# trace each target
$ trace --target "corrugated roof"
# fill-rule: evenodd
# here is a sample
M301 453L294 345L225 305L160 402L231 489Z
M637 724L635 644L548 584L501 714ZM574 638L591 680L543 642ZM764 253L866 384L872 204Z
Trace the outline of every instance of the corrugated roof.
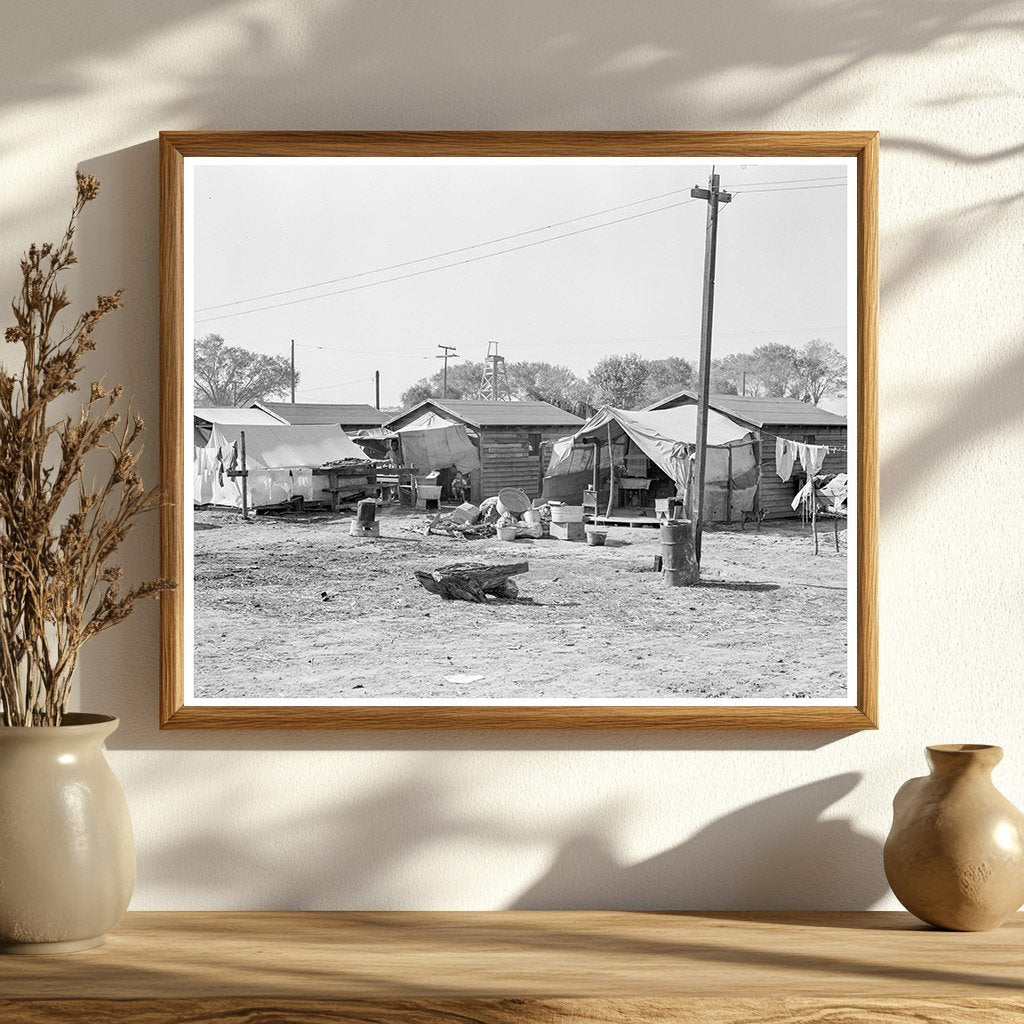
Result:
M460 399L428 399L388 421L388 427L411 417L426 408L431 407L448 416L473 427L498 426L577 427L583 424L583 419L544 401L495 401Z
M811 404L790 398L769 398L721 394L712 394L708 400L711 408L757 427L784 426L847 426L846 418ZM697 395L692 391L684 390L662 399L648 407L652 410L668 408L677 405L697 401Z
M262 402L258 407L266 409L293 425L379 426L384 424L387 416L368 404L345 404Z

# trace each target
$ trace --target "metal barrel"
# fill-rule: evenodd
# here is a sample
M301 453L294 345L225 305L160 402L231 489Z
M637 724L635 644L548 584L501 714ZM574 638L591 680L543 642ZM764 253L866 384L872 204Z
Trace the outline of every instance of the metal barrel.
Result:
M695 584L699 581L699 568L696 561L692 525L689 520L674 520L664 523L660 528L660 537L662 548L662 558L663 574L666 586L683 586Z

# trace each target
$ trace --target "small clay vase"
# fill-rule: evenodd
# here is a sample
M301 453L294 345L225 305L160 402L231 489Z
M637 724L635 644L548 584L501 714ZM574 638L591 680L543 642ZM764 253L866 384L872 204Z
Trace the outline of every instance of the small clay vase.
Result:
M1024 904L1024 815L994 787L990 773L1004 756L999 746L952 744L926 747L932 774L907 781L895 795L892 828L884 848L884 868L890 886L902 905L921 920L940 928L961 931L981 931L996 928Z
M0 953L61 953L88 949L101 944L124 913L134 888L136 863L131 824L125 796L104 755L103 742L118 726L116 717L73 713L64 715L62 726L0 727Z

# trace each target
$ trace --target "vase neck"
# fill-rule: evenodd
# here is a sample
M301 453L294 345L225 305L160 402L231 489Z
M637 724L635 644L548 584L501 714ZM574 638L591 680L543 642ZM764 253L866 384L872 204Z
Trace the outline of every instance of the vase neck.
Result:
M979 775L989 777L994 767L1002 760L1003 751L999 746L976 744L945 744L926 747L927 756L933 776L953 779L968 775L975 777Z

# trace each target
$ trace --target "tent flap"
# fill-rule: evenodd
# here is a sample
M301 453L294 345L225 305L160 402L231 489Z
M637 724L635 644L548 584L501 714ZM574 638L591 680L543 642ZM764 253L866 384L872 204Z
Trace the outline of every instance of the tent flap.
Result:
M632 411L603 407L574 434L555 443L546 476L545 493L555 493L554 477L582 477L584 470L593 469L593 456L591 447L580 449L581 442L596 441L604 447L610 435L613 444L628 441L641 451L673 481L679 496L686 497L692 473L692 463L697 437L697 410L695 406L683 406L664 410ZM709 520L726 520L736 513L752 510L759 476L750 431L714 410L708 410L705 486L705 501ZM602 447L602 463L607 458Z
M480 459L477 449L470 439L464 426L460 424L452 424L416 429L403 428L400 433L403 463L408 466L414 466L420 475L452 467L466 474L480 468Z

